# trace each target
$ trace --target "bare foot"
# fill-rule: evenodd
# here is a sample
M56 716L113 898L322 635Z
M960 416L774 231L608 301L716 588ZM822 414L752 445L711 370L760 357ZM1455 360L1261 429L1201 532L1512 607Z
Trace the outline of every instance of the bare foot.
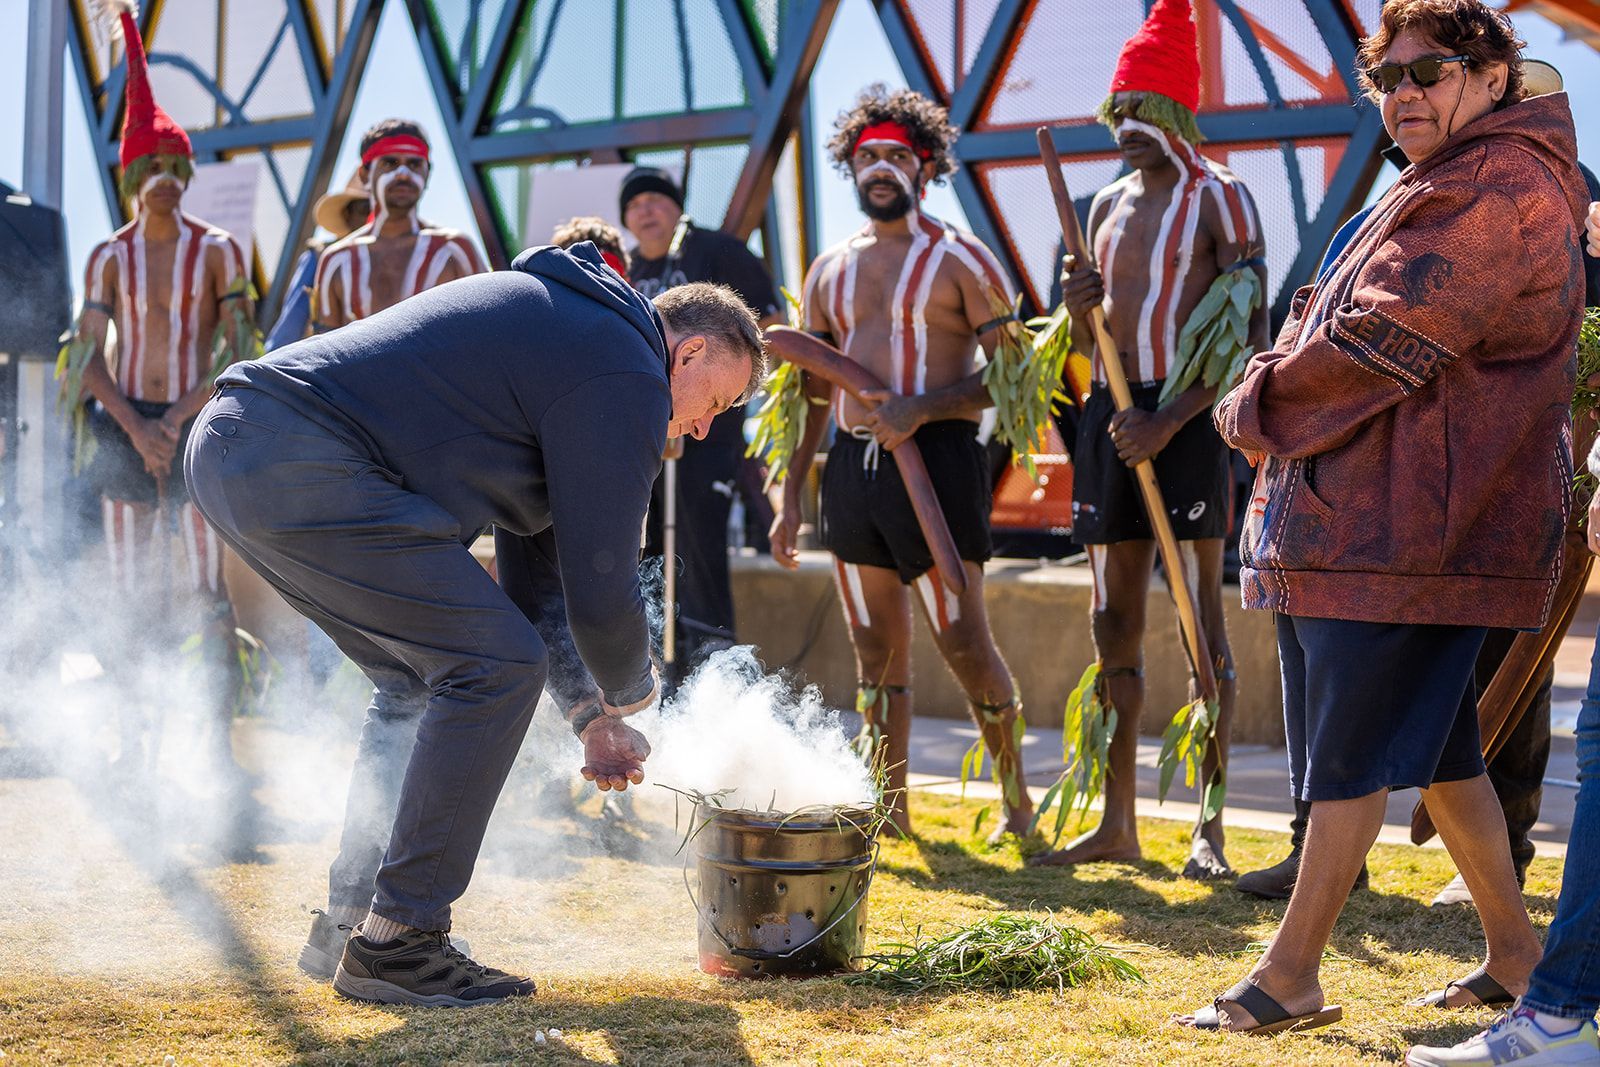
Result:
M1007 834L1011 834L1023 840L1030 835L1030 825L1033 820L1033 810L1031 806L1025 809L1019 809L1008 812L1004 821L992 831L985 843L991 847L999 845Z
M1237 875L1225 858L1221 841L1210 839L1212 835L1202 833L1194 838L1189 857L1181 876L1188 879L1203 881L1212 881L1232 879ZM1220 839L1220 830L1214 835Z
M1090 862L1136 862L1143 858L1135 829L1119 830L1107 828L1103 822L1100 827L1082 836L1063 849L1044 852L1032 856L1027 860L1029 866L1068 866Z

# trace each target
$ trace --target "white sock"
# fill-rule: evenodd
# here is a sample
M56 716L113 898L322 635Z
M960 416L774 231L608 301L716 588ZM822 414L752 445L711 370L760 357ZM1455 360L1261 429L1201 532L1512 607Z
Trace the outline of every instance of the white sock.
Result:
M415 929L406 925L373 913L369 912L358 930L367 940L376 943L385 943L396 939Z

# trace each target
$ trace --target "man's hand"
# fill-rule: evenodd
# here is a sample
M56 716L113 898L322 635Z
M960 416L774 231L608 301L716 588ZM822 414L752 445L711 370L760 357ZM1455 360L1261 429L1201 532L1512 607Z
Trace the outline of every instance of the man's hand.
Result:
M916 430L926 422L925 410L917 397L906 396L886 390L863 390L861 399L876 403L863 422L872 432L881 447L892 450L913 436Z
M584 764L581 770L582 778L595 783L600 790L625 790L630 782L636 785L644 780L642 765L652 748L643 734L629 726L621 719L607 714L594 719L584 730L580 739L584 747Z
M153 477L159 480L170 476L172 464L176 454L178 432L159 419L147 419L141 418L136 420L129 434L130 439L144 463L146 471Z
M801 510L798 500L793 501L785 500L777 511L769 532L769 539L772 559L785 569L797 570L799 566L797 543L799 528L801 524Z
M1591 256L1600 257L1600 201L1590 203L1586 221L1587 248Z
M1121 459L1131 468L1144 461L1151 459L1168 445L1179 428L1170 417L1162 411L1150 412L1135 408L1115 413L1110 420L1108 431Z
M1079 268L1075 256L1069 253L1063 256L1061 277L1062 299L1068 310L1074 318L1085 316L1094 308L1102 305L1105 299L1104 280L1098 271L1087 267Z

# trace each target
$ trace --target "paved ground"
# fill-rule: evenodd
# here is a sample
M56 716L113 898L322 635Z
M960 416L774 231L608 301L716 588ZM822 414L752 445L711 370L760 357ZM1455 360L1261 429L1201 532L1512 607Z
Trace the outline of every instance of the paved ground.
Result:
M1577 772L1572 731L1586 687L1600 605L1586 606L1557 656L1552 715L1554 735L1540 818L1532 835L1541 855L1564 856L1572 819ZM1257 745L1236 747L1229 776L1228 823L1258 829L1287 831L1293 808L1288 795L1287 767L1284 749ZM961 759L978 735L974 726L956 719L921 717L914 719L910 761L912 786L938 790L959 789ZM1156 803L1159 739L1142 739L1139 754L1140 815L1188 819L1197 816L1197 807L1180 799L1177 790L1164 806ZM1030 785L1036 796L1053 781L1062 767L1059 732L1030 729L1025 740L1024 757ZM1408 842L1410 818L1418 793L1407 789L1392 795L1381 840L1398 844ZM987 782L968 785L968 791L990 796L995 788Z

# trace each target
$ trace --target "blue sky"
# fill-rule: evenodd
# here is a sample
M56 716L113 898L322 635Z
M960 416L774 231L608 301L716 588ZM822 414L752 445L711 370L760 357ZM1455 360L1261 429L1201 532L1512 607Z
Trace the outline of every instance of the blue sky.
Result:
M354 141L358 133L376 120L396 114L417 115L431 131L441 127L403 3L386 3L372 64L357 98L347 140L334 171L338 185L357 163ZM831 117L850 103L858 87L875 80L904 81L868 0L843 0L811 85L821 138ZM1600 54L1584 45L1562 42L1560 31L1538 15L1515 15L1519 30L1529 42L1528 55L1549 60L1562 70L1573 99L1581 156L1600 170ZM83 109L70 71L64 126L65 203L76 278L92 245L111 230L111 221L94 180ZM13 26L13 32L0 35L0 99L18 99L24 88L26 0L0 0L0 25ZM427 194L425 214L439 223L472 231L474 226L453 159L447 151L436 155L435 175ZM824 247L860 225L850 186L823 171L818 189ZM0 108L0 179L18 185L22 168L22 134L20 108ZM933 214L960 222L963 214L947 187L931 191L927 207Z

